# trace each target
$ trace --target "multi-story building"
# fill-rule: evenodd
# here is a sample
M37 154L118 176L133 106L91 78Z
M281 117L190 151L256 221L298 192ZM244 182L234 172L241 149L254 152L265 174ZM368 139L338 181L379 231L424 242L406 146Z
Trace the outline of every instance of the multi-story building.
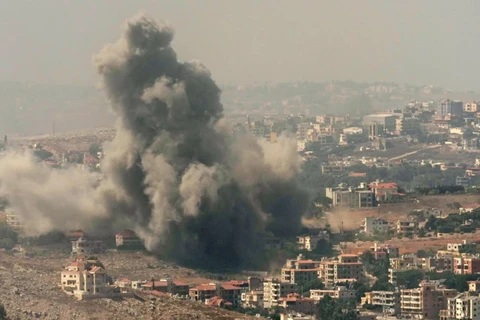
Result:
M373 291L371 292L366 292L364 297L362 297L361 304L368 304L376 306L381 306L385 310L387 310L391 313L396 314L400 312L400 291Z
M316 301L310 298L306 298L302 297L297 293L293 293L288 295L285 297L281 297L278 302L278 306L283 308L287 310L298 312L305 314L314 314Z
M17 230L22 228L23 227L23 223L22 223L20 218L16 213L12 212L6 212L6 223L12 228Z
M407 270L418 269L418 259L416 255L403 255L402 257L396 258L390 258L390 266L388 270L389 274L389 282L393 284L397 284L397 274L400 272Z
M363 225L364 233L368 235L378 234L382 234L388 232L389 225L387 221L381 218L371 217L366 217L364 220Z
M330 241L330 237L329 233L325 230L322 231L321 231L316 235L306 235L298 236L297 239L297 245L299 250L302 250L311 251L315 250L319 241L322 240L328 242Z
M440 100L437 106L436 111L437 115L460 115L463 111L463 102L461 101L455 100L444 99Z
M414 221L404 221L398 220L396 224L396 232L399 234L412 233L416 233L418 230L418 226L419 226L418 222Z
M76 240L72 241L71 240L72 248L72 255L95 254L104 253L105 249L103 242L98 240L90 240L84 237L81 237Z
M363 264L359 261L359 257L357 255L346 254L338 256L338 259L332 260L321 260L320 266L319 277L326 286L330 287L340 282L363 281L364 277L364 273Z
M480 320L480 297L477 295L473 295L469 292L464 292L459 294L452 298L448 298L446 313L446 319L451 320L462 320L466 319L473 320Z
M167 279L160 279L162 280L155 281L155 280L147 282L141 285L142 290L151 291L155 290L160 292L169 293L175 295L185 296L189 295L189 290L190 288L188 284L177 280Z
M469 188L470 184L471 177L467 176L457 176L456 179L456 185L458 186L462 186L466 189Z
M369 133L369 137L375 137L382 136L389 133L394 133L396 129L396 120L398 117L398 115L387 113L385 114L374 114L368 115L363 117L362 121L362 125L367 128Z
M241 305L241 288L227 284L213 283L209 283L207 284L203 284L189 289L189 296L195 300L204 302L213 298L218 297L232 303L232 306L237 307Z
M275 307L279 305L280 298L286 297L290 294L297 293L299 289L295 283L286 283L282 282L278 279L271 278L269 279L264 279L263 285L264 301L264 308L269 309Z
M437 319L440 311L441 310L446 308L448 298L454 297L457 293L455 289L446 289L439 286L438 282L428 281L424 280L420 283L419 288L413 289L402 289L400 295L400 306L402 315L407 315L421 319Z
M106 294L109 288L108 287L107 276L105 271L101 264L97 261L85 261L82 257L71 263L61 273L61 288L65 293L73 295L81 300L87 296L94 297L97 295Z
M375 259L375 260L379 260L387 258L397 258L399 255L399 248L397 247L393 247L387 244L380 244L376 242L375 242L373 247L370 248L371 251Z
M143 244L141 240L136 234L133 230L125 229L116 234L116 246L119 247L137 247L142 245Z
M378 181L371 182L369 185L370 190L375 194L375 199L378 201L386 201L390 200L393 196L399 196L397 183L393 182L381 182L377 180Z
M310 298L314 299L314 300L318 301L322 299L327 296L329 296L333 298L334 299L355 299L357 294L357 290L346 288L348 287L342 286L335 286L334 288L330 289L311 289L310 292Z
M300 254L296 259L290 259L286 261L285 267L281 269L281 281L287 283L298 283L311 281L318 278L319 269L320 261L304 260L304 256Z
M343 207L366 208L370 208L376 205L375 197L374 193L370 190L364 185L362 185L357 188L340 186L337 188L326 188L326 197L332 199L332 206L335 207L339 206Z
M261 290L254 290L247 292L241 294L242 307L246 308L263 308L264 304L264 294L263 289Z
M456 274L476 274L480 273L480 259L472 256L460 256L462 257L458 257L454 258L453 271Z
M476 113L480 108L478 108L478 104L476 102L473 102L469 103L465 103L463 106L463 111L469 113Z
M476 280L474 281L469 281L467 282L469 286L469 292L478 293L476 294L480 293L480 280Z

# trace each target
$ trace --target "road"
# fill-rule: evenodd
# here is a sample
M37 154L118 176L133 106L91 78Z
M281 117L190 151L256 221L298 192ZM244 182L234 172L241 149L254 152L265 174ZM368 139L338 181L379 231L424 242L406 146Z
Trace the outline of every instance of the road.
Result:
M431 145L426 147L410 152L394 157L393 157L388 160L391 161L401 159L417 153L424 150L429 149L438 148L442 146L440 145Z

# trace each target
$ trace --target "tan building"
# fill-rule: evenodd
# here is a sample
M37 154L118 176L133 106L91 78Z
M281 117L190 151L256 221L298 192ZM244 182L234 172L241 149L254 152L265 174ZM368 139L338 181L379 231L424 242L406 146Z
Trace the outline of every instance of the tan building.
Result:
M162 279L160 280L147 282L141 285L142 290L153 291L155 290L160 292L169 293L175 295L185 296L189 295L189 285L180 281L176 280L168 279Z
M416 233L418 230L418 222L414 221L404 221L398 220L396 224L396 232L399 234L412 233Z
M243 293L241 294L242 306L245 308L263 308L264 304L264 294L263 290L251 290L253 291Z
M294 283L284 283L277 279L265 279L263 283L264 301L264 308L269 309L278 306L280 298L286 297L290 294L298 292L298 286Z
M437 319L440 311L447 308L447 302L448 298L453 298L457 293L455 289L446 289L439 286L437 282L431 282L425 280L420 283L419 288L413 289L402 289L400 296L400 306L402 315L408 315L422 319Z
M389 309L390 312L396 314L400 311L400 292L396 291L373 291L371 292L366 292L364 297L361 298L361 305L368 304L376 306L381 306L385 309Z
M116 234L116 246L119 247L135 247L140 246L142 245L142 241L138 237L135 232L131 230L125 229Z
M301 253L295 260L291 259L287 260L285 267L281 271L281 281L288 283L295 283L306 282L311 281L318 278L320 261L304 260L303 256Z
M474 295L469 292L464 292L459 294L452 298L448 298L447 309L442 312L443 318L450 320L463 320L467 319L472 320L480 320L480 298L478 295Z
M61 272L61 287L64 292L68 294L75 295L78 299L82 299L86 296L90 296L100 294L105 294L109 291L106 272L98 261L85 261L79 258L77 261L73 262L66 267L64 271Z
M189 289L189 296L195 300L204 302L211 299L215 297L219 297L231 303L235 307L241 306L241 289L235 286L230 285L226 284L214 283L209 283L207 284L203 284Z
M318 301L324 298L324 297L329 296L333 298L334 299L355 299L357 294L357 291L352 289L348 289L347 287L343 286L337 286L332 289L311 289L310 292L310 298L314 299L314 300Z
M298 236L297 239L297 245L299 250L301 250L312 251L316 249L317 245L320 240L324 240L329 243L330 237L327 231L319 231L321 232L317 235L308 235Z
M339 255L337 260L321 260L320 265L319 277L326 286L332 286L339 282L345 282L353 279L357 281L362 281L364 278L364 273L363 264L359 261L359 257L356 255L343 254L345 255Z
M18 215L13 212L6 212L5 217L6 215L6 222L11 228L16 229L21 229L23 226L21 220Z
M279 301L278 306L285 308L285 309L306 314L313 314L315 310L315 305L317 301L313 299L300 297L298 293L289 294L285 297L280 298Z

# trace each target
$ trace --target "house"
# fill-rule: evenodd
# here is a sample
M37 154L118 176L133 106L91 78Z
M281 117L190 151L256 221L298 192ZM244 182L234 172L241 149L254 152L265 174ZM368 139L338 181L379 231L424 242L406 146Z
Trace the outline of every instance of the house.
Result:
M209 283L207 284L203 284L189 289L189 296L193 299L199 301L205 302L207 300L211 299L216 296L220 297L225 300L231 303L233 307L237 307L241 305L241 289L235 286L230 285L226 284L214 283Z
M470 204L463 205L463 206L459 208L459 213L461 214L466 213L470 213L479 208L480 208L480 204L474 203Z
M398 187L397 183L393 182L383 183L385 182L376 181L369 184L369 187L373 192L377 201L386 201L390 200L394 196L401 196L405 195L403 194L398 193Z
M347 288L346 286L336 286L331 289L311 289L310 292L310 298L314 299L314 300L318 301L322 299L327 296L329 296L334 299L355 299L357 294L357 290Z
M315 305L317 301L313 299L309 298L303 298L297 293L293 293L283 297L279 298L278 306L283 308L289 310L306 314L313 314L315 310Z
M263 288L261 289L263 290L253 290L249 292L245 292L241 294L242 307L246 308L263 308L264 295Z
M95 254L104 253L105 249L103 242L98 240L89 240L84 237L80 237L76 240L71 241L72 247L72 255Z
M326 197L332 200L332 206L335 207L339 206L342 207L365 208L370 208L376 206L376 202L375 195L373 191L367 188L366 184L362 184L356 188L344 186L340 186L336 188L326 188Z
M303 255L301 254L295 259L289 259L281 270L281 278L282 282L291 283L298 283L311 281L318 278L319 269L320 261L304 260Z
M138 237L134 231L127 229L125 229L116 234L116 245L117 247L136 248L143 245L142 241Z
M367 304L375 306L381 306L384 310L388 310L388 312L392 314L396 314L400 312L400 291L373 291L371 292L366 292L364 297L361 298L361 305Z
M176 280L168 279L162 279L157 281L153 280L149 282L146 282L140 286L142 290L151 291L157 290L157 291L174 295L186 296L189 295L189 285L180 281Z
M65 233L66 238L71 241L77 240L78 239L82 237L86 237L86 233L81 230L70 230Z
M218 307L223 308L228 306L232 306L234 305L230 302L225 300L220 297L216 296L206 300L205 303L207 306Z
M379 260L387 258L397 258L399 255L399 248L397 247L393 247L387 244L382 245L376 242L375 242L373 247L370 248L371 251L375 259L375 260Z
M459 294L452 298L449 298L447 304L447 309L443 310L443 313L447 313L445 318L450 319L457 319L462 320L467 319L476 320L480 320L480 297L469 292L464 292Z
M454 258L453 271L454 274L479 274L480 272L480 258L476 258L472 256L460 256L462 257L458 257Z
M411 233L413 234L417 232L418 230L419 223L415 221L404 221L398 220L396 224L396 232L399 234Z

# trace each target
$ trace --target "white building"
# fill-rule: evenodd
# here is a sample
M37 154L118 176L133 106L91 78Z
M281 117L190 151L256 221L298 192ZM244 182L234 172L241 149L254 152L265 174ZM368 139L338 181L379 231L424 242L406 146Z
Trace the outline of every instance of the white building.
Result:
M297 293L299 289L295 283L286 283L282 282L277 279L265 279L263 283L263 290L264 294L263 299L264 308L269 309L279 305L280 298L287 297L288 294Z
M103 267L99 264L93 265L88 262L81 260L77 260L66 267L64 271L61 272L61 284L62 290L68 294L75 295L78 299L82 299L85 296L99 295L106 294L108 290L107 276Z
M448 319L457 319L461 320L465 319L476 320L480 320L480 296L472 295L468 292L464 292L459 294L453 298L448 299Z
M389 225L387 221L381 218L370 217L366 217L364 220L364 224L363 225L365 234L370 235L372 235L376 233L385 233L388 231Z
M348 289L347 287L343 286L338 286L331 289L311 289L310 292L310 298L318 301L322 299L327 296L329 296L333 298L334 299L355 299L356 297L357 291L353 289Z

